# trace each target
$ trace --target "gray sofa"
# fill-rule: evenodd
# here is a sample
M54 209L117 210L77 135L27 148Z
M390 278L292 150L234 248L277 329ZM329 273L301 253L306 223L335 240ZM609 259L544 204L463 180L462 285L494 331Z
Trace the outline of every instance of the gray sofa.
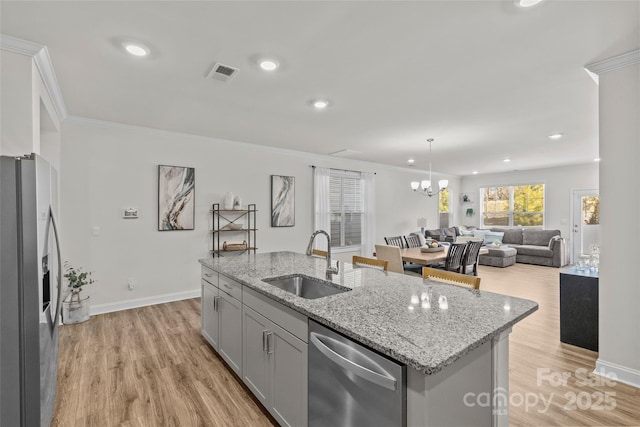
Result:
M515 229L492 228L491 231L505 232L501 243L517 250L516 262L523 263L555 267L561 267L566 265L566 242L561 236L560 230L524 229L513 228Z
M566 241L561 236L560 230L531 229L515 228L502 228L496 227L485 231L500 232L504 233L501 243L517 250L515 261L519 263L523 263L555 267L561 267L566 265L567 252ZM464 240L474 240L475 236L464 236L460 237L461 233L459 227L452 227L447 229L425 230L425 237L435 239L442 242L450 242ZM486 259L481 264L502 267L513 264L513 259L506 263L504 259L495 260ZM488 255L480 255L480 261L485 257Z

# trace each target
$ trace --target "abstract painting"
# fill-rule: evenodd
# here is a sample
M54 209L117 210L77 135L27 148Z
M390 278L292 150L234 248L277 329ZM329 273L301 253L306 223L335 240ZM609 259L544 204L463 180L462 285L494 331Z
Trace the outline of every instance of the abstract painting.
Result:
M272 227L289 227L295 225L295 177L285 176L271 175L271 209Z
M195 203L195 168L186 167L159 165L158 192L158 231L185 230L194 230Z

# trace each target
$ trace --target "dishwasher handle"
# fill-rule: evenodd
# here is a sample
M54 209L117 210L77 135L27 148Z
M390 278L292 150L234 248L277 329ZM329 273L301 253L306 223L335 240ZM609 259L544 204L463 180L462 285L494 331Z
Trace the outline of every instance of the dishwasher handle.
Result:
M325 341L329 343L335 348L343 347L351 352L357 352L356 349L327 336L319 334L315 332L311 332L310 336L310 340L315 347L325 356L330 360L342 368L368 381L390 390L395 391L397 386L397 380L391 375L366 355L358 352L359 356L367 360L373 365L378 367L380 372L376 372L366 367L360 365L350 360L337 352L325 344Z

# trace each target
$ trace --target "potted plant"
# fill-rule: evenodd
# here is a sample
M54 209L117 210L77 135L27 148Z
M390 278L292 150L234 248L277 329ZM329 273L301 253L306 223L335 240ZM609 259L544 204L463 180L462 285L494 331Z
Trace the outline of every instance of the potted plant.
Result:
M65 264L65 272L64 277L67 281L70 292L63 302L62 321L66 324L79 323L89 319L89 296L80 297L84 286L95 282L92 278L92 272L86 272L79 268L73 266L67 261Z

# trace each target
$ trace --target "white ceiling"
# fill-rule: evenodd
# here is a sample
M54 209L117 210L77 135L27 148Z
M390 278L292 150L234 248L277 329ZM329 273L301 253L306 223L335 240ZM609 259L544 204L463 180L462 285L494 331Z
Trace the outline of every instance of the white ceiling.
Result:
M460 175L525 169L591 162L598 154L597 86L584 70L586 64L637 49L640 45L640 10L638 1L547 1L531 9L516 8L513 1L389 1L383 2L241 1L31 2L0 1L1 33L47 46L70 115L325 154L347 149L358 151L350 158L406 167L408 158L416 158L416 169L428 169L428 138L433 138L433 171ZM240 68L238 75L228 83L204 79L216 61ZM142 40L153 51L149 58L137 58L124 53L120 45L123 39ZM283 64L277 72L265 73L255 65L256 56L273 54ZM307 102L316 97L330 98L332 105L324 111L314 111ZM546 136L561 131L565 138L552 143Z

